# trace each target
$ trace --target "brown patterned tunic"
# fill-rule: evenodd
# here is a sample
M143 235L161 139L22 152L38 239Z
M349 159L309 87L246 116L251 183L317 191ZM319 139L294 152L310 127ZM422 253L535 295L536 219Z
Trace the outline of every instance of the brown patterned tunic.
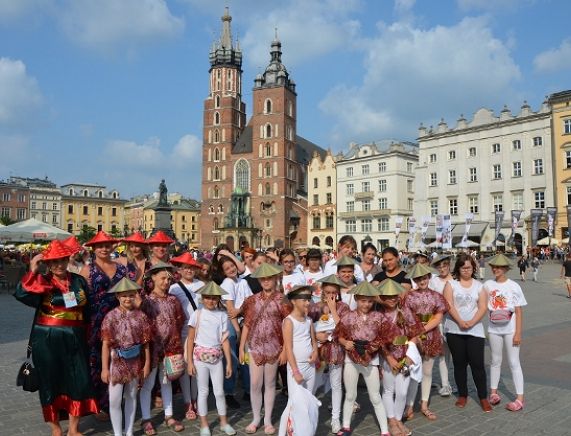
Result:
M424 332L424 327L420 321L416 317L407 307L399 307L393 312L389 312L385 311L381 312L390 323L393 324L397 331L397 336L406 336L408 340L414 337L418 336ZM398 361L402 360L406 355L408 345L404 344L404 345L395 344L396 340L385 346L384 350L390 354L394 358Z
M345 355L345 349L338 342L335 337L332 341L328 341L320 345L319 349L320 357L326 364L333 364L337 365L343 363ZM331 317L327 303L320 302L318 303L312 303L310 307L308 315L314 322L318 322L322 316ZM337 312L340 318L346 313L350 311L349 306L341 301L336 302L337 308Z

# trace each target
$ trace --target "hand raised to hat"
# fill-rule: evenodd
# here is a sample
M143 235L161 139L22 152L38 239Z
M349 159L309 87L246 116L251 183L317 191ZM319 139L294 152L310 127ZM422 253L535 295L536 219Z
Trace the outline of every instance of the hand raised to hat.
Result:
M39 271L39 264L43 259L43 254L39 253L30 260L30 269L32 273L37 274Z

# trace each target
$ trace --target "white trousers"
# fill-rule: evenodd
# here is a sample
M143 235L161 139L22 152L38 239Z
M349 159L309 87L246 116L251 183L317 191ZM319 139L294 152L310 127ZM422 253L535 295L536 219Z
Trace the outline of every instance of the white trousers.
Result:
M518 395L523 395L524 391L524 379L519 357L520 347L513 346L513 340L514 334L498 335L493 333L489 333L489 340L491 351L490 384L491 389L497 389L499 384L502 360L502 349L503 345L505 348L517 396Z
M164 377L164 367L161 361L158 366L152 369L150 375L145 380L140 392L140 398L142 419L147 420L151 418L151 393L158 373L159 377L163 407L165 416L173 416L172 386L170 381Z
M342 379L343 375L343 364L328 364L328 368L329 382L331 389L331 394L332 398L331 402L332 406L332 419L340 420L342 398L343 396L343 383ZM314 388L314 394L317 389L317 385Z
M400 373L394 374L391 369L388 363L384 360L383 365L383 393L382 398L388 419L394 418L400 421L404 412L409 384L411 379L410 377L405 377Z
M301 385L308 390L313 393L316 379L316 371L315 366L306 362L297 362L298 369L302 375L304 379ZM293 387L294 384L297 384L293 376L293 373L290 365L288 361L287 366L287 378L288 390Z
M207 402L209 393L209 379L212 381L213 391L215 397L218 415L222 416L226 416L226 405L223 387L224 379L224 374L223 359L221 358L214 364L206 363L196 359L194 359L194 365L196 369L196 377L198 388L198 412L199 416L207 416L208 412Z
M432 373L434 362L434 358L430 358L423 361L422 365L422 369L421 396L421 401L428 402L430 395L431 388L432 382ZM415 401L418 389L418 382L411 380L409 386L407 396L407 405L413 406Z
M380 392L380 380L378 366L374 365L370 365L366 367L353 362L349 362L344 365L343 376L346 392L343 408L343 427L350 428L353 412L353 408L357 395L357 387L359 376L362 375L364 379L370 399L382 433L388 432L388 426L387 419Z
M122 400L125 399L124 414L125 414L124 433L128 436L133 436L133 428L136 410L137 396L138 379L135 379L127 384L109 384L108 390L109 394L109 412L112 425L115 436L122 436L123 432L123 425Z

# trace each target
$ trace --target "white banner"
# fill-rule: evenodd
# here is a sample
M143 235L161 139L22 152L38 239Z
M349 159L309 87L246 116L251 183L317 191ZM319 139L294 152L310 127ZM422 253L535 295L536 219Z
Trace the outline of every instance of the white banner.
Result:
M468 236L472 221L473 221L473 214L468 212L465 216L465 228L463 236L461 242L462 245L466 243L468 239Z
M403 221L403 217L401 216L396 216L395 219L395 234L397 241L399 236L401 230Z
M451 249L452 247L452 235L451 216L449 215L444 215L443 217L442 248L445 249Z
M407 248L410 249L414 247L414 243L416 230L416 220L414 217L410 217L408 221L408 229L409 235L407 243Z

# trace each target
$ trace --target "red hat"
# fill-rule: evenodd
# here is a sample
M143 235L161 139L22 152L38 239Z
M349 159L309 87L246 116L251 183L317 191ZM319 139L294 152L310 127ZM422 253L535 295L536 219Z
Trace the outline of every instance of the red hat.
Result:
M167 244L167 245L171 244L175 241L169 237L162 231L159 230L146 241L146 243L150 245L153 244Z
M181 255L176 257L171 258L170 261L172 263L184 264L200 268L201 266L194 258L189 252L186 252Z
M72 252L72 254L75 254L83 250L83 248L75 236L70 236L70 237L62 241L63 244L69 248Z
M43 260L46 261L67 258L74 254L68 246L66 246L62 241L56 240L52 240L49 244L47 248L43 252Z
M105 232L103 231L99 231L94 237L84 244L86 246L92 246L97 244L108 243L116 243L120 242L118 240L113 238Z
M141 233L137 231L131 235L125 238L121 239L121 241L127 243L131 243L146 244L147 241L144 238Z

